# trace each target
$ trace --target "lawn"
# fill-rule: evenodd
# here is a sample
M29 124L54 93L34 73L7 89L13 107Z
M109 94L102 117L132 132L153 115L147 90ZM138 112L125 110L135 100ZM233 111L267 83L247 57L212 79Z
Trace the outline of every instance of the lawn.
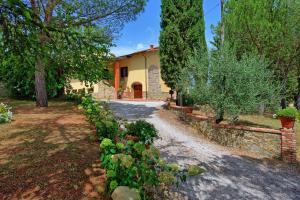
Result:
M0 199L67 199L71 200L100 198L98 191L103 189L105 178L104 171L100 168L98 143L92 140L94 130L86 120L84 115L78 110L76 106L69 102L59 101L50 101L49 108L43 109L39 109L35 108L35 103L30 101L21 101L0 99L0 102L5 102L13 107L14 117L14 121L8 124L0 124Z

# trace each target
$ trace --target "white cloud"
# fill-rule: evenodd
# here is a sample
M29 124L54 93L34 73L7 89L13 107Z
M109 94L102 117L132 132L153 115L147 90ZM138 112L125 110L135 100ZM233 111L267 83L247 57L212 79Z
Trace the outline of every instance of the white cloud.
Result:
M137 50L141 50L145 48L143 43L138 43L136 47Z

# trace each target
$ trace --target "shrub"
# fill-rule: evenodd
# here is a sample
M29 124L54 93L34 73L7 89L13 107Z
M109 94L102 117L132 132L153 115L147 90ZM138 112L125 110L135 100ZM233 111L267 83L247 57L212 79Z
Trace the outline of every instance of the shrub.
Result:
M182 169L176 164L169 164L160 158L160 153L156 148L152 147L148 150L142 142L135 143L132 141L127 141L126 144L117 143L116 146L111 140L106 138L100 144L102 154L101 155L102 166L107 170L107 191L111 192L118 186L127 186L138 189L142 197L147 192L147 188L161 184L170 185L176 184L177 185L181 182L185 181L187 176L197 175L205 171L199 167L190 166L188 170Z
M281 117L292 118L299 119L300 115L299 116L299 111L295 108L291 107L289 107L287 108L278 110L276 114L277 115L275 116L280 118Z
M188 168L188 172L187 172L189 176L195 176L200 174L204 172L204 169L198 166L192 165L191 164Z
M176 105L179 106L193 106L194 104L194 100L192 96L186 92L181 95L181 93L178 94L176 101ZM181 101L182 99L182 103Z
M82 102L82 98L86 96L85 91L80 91L82 92L75 93L71 92L67 93L66 98L67 100L75 102L77 104L83 103Z
M115 118L112 113L103 102L99 102L93 99L92 95L87 95L81 98L81 100L80 108L82 108L85 110L85 113L91 123L95 125L98 139L101 140L104 138L109 138L114 139L118 131L119 127L117 120Z
M145 144L152 144L154 140L154 139L158 137L157 132L157 131L153 125L149 123L144 120L138 120L138 121L131 123L127 125L127 133L131 135L139 137L139 140Z
M140 193L143 199L151 199L151 189L161 184L174 184L178 185L181 182L186 180L188 170L182 170L177 164L169 164L160 158L160 151L150 145L150 148L146 148L146 144L151 144L157 136L157 131L152 124L148 123L144 120L140 120L130 124L127 124L125 129L119 127L123 126L122 122L117 121L105 105L96 101L90 96L84 96L80 107L85 110L86 115L92 124L99 128L99 124L103 124L102 128L97 130L99 133L101 156L102 167L106 170L106 192L110 193L119 186L126 186L137 189ZM117 143L114 142L115 136L121 137L124 134L131 134L140 137L140 141L136 142L123 140Z
M6 123L11 121L13 116L12 111L11 113L11 108L8 106L2 103L0 103L0 123Z

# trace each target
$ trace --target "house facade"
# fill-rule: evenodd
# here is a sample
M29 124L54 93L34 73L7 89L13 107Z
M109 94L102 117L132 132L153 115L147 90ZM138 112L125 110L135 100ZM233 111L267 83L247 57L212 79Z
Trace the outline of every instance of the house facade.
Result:
M161 77L160 68L160 60L159 55L158 48L152 46L151 45L149 49L118 57L114 61L109 70L113 71L113 80L103 81L93 86L93 94L97 97L103 99L113 99L117 98L128 99L166 99L169 95L170 88L166 86L164 82ZM72 80L71 85L74 90L78 90L87 89L83 84L76 80Z

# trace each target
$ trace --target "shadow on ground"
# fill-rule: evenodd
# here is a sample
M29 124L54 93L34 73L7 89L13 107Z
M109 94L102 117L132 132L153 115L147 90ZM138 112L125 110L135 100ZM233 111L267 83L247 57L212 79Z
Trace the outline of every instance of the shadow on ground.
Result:
M99 151L97 143L88 139L93 132L92 128L81 113L72 104L66 103L54 103L47 109L43 110L37 109L32 105L22 105L14 107L15 119L12 123L0 125L0 199L68 199L72 200L85 199L92 199L93 195L100 199L99 195L93 191L94 185L90 182L96 174L92 171L92 164L99 161Z
M213 157L210 161L204 162L195 156L187 148L186 151L182 150L183 143L173 140L170 141L167 145L161 146L159 148L163 157L164 157L170 162L198 165L203 167L207 170L202 175L188 178L186 183L183 184L179 187L173 187L172 192L183 197L183 199L195 200L199 199L212 200L221 199L219 200L240 199L258 199L271 200L275 199L296 200L300 199L300 176L295 173L295 166L290 166L290 170L287 165L274 164L274 161L268 160L256 159L251 157L245 156L225 155ZM170 148L176 148L180 149L180 154L174 154Z
M109 102L108 104L109 106L113 111L116 117L123 118L129 120L144 119L151 118L151 115L158 109L153 106L148 106L141 104L128 103L120 102Z

